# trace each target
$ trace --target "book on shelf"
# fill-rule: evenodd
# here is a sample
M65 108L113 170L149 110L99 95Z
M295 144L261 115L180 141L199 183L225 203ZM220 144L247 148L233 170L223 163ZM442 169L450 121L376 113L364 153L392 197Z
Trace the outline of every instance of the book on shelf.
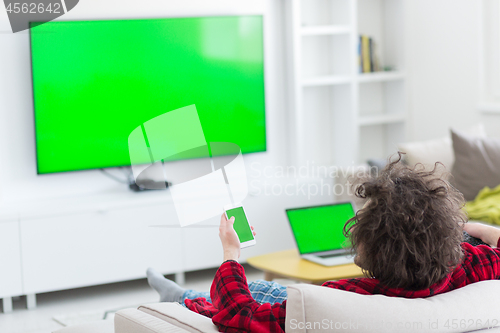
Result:
M358 61L359 73L363 73L362 53L362 37L360 34L359 38L358 49Z
M373 38L364 35L360 35L359 42L358 53L359 73L368 73L373 72L380 71L380 66L378 58L376 44Z

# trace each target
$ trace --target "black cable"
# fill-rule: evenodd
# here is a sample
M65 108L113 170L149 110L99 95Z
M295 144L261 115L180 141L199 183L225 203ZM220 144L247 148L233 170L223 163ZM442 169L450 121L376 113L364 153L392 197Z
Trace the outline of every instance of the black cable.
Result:
M119 178L109 173L104 169L100 169L101 172L108 177L113 179L118 182L125 184L129 184L131 182L128 180L126 181Z
M134 183L135 181L133 174L132 167L119 167L119 168L122 172L126 176L129 183Z

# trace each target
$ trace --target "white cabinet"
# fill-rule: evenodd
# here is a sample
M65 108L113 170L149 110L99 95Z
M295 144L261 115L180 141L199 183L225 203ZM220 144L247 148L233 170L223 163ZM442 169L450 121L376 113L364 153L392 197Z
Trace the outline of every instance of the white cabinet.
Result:
M2 218L0 221L0 297L3 303L3 312L8 313L12 311L12 296L23 295L21 260L20 246L19 223L18 218Z
M154 267L164 273L174 273L181 270L181 231L178 227L161 229L149 227L163 218L162 206L141 207L127 208L100 213L92 213L76 215L59 216L21 221L21 229L24 279L24 294L36 293L143 278L148 267Z
M16 220L9 220L5 221L0 221L0 298L22 295L23 293L22 287L21 262L19 228L19 222Z
M183 269L186 271L215 267L219 266L223 258L223 253L221 243L218 234L219 233L218 226L206 227L194 227L187 227L182 229L183 237L182 252L183 250L184 262Z

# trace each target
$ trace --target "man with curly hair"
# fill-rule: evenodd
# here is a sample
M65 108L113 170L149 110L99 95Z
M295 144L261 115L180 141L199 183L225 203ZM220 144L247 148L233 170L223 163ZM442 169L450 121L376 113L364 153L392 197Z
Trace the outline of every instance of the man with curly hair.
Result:
M380 294L388 296L411 298L427 297L447 292L478 281L500 278L500 229L480 224L466 224L467 218L463 210L464 196L443 179L436 178L435 170L428 172L417 166L414 170L402 164L400 153L399 158L387 166L377 177L368 179L356 188L356 196L367 199L365 206L345 225L344 232L351 242L356 264L361 267L366 277L324 282L323 286L367 295ZM222 332L284 332L286 311L286 288L275 283L262 281L247 284L244 269L237 261L240 255L240 246L238 238L233 228L234 218L227 220L223 214L221 219L220 236L224 251L224 261L218 270L212 284L210 295L183 289L153 270L148 270L148 280L151 286L160 292L162 301L183 301L188 308L211 318ZM474 246L463 242L463 230L491 246L484 245Z

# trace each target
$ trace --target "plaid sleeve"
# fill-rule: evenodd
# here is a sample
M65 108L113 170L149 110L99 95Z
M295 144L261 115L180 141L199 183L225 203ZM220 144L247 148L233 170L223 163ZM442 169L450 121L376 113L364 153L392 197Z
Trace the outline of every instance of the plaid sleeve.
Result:
M223 332L284 332L285 328L286 302L271 305L270 303L260 304L253 299L249 290L245 275L244 268L237 262L230 261L222 264L216 274L210 290L212 300L217 312L212 318L213 323Z
M485 245L473 246L467 243L461 243L464 250L464 258L463 263L464 269L467 273L467 284L484 280L499 279L500 277L500 248L491 248ZM498 245L500 245L500 241L499 239Z
M187 298L184 302L187 308L191 310L192 311L207 317L211 318L217 313L217 309L209 302L204 298L197 298L192 300Z

